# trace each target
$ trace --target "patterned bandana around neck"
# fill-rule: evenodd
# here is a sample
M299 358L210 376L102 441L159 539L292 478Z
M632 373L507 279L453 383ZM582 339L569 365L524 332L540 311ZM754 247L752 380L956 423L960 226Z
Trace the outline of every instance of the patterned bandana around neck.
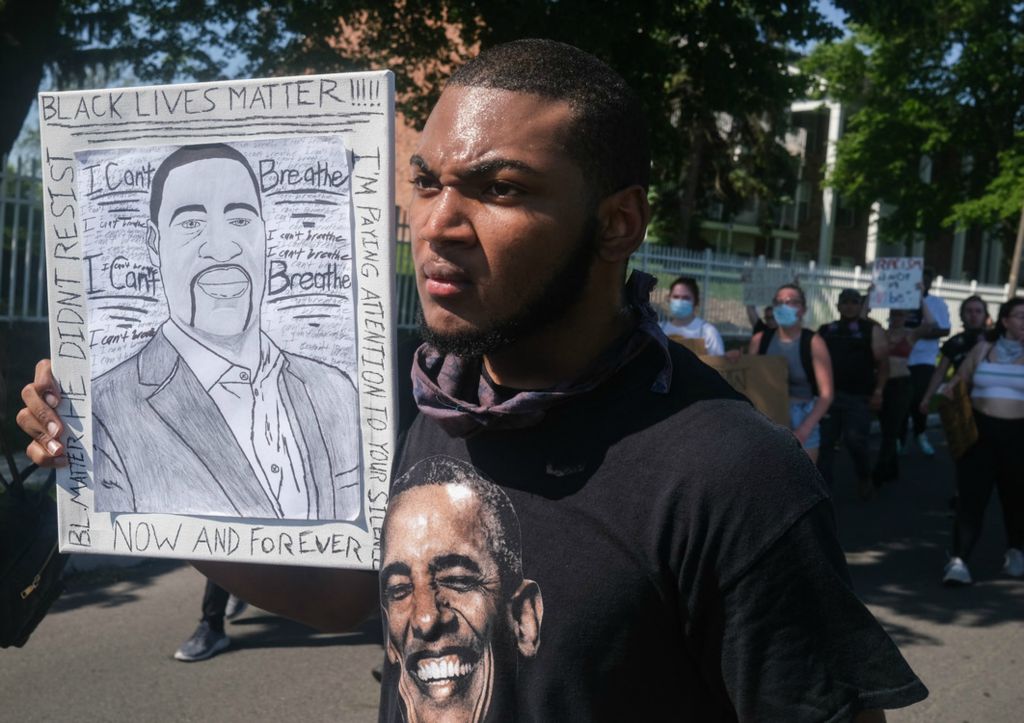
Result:
M1000 336L997 340L994 346L994 359L995 363L1007 364L1014 363L1024 356L1024 345L1019 341L1011 340L1004 336Z
M576 380L543 390L518 391L498 388L483 370L482 358L447 357L425 343L415 353L412 370L413 393L420 411L437 422L451 437L465 437L481 429L516 429L532 426L540 422L549 408L569 398L591 391L640 354L649 343L656 343L663 351L664 363L651 388L655 393L667 393L671 382L672 366L667 337L660 330L656 313L649 303L649 296L656 283L655 277L634 270L625 286L625 299L636 320L636 325L607 350Z

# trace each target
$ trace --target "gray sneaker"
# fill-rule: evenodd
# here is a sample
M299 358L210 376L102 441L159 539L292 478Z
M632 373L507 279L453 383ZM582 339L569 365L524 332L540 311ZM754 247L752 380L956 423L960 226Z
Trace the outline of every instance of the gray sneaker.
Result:
M1005 553L1003 569L1006 574L1017 578L1024 577L1024 551L1017 548L1009 548Z
M943 584L949 586L960 586L971 585L973 581L968 568L962 558L958 557L951 557L944 570Z
M206 621L202 621L189 639L184 642L174 654L176 660L188 662L194 662L208 659L229 646L231 640L224 633L214 631Z
M225 619L232 620L238 617L245 612L248 607L248 603L234 595L230 595L225 608Z

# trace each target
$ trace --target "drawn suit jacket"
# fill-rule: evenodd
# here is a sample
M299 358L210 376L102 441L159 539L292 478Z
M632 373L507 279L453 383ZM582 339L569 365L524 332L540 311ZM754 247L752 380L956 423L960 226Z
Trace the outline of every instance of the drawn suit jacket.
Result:
M212 399L160 330L140 352L93 381L93 467L97 509L101 511L182 513L276 519L275 507L253 472L250 464ZM359 480L359 430L356 389L342 371L311 359L283 352L285 362L279 379L296 417L290 423L309 451L305 474L309 495L311 518L357 521L361 518L361 492Z

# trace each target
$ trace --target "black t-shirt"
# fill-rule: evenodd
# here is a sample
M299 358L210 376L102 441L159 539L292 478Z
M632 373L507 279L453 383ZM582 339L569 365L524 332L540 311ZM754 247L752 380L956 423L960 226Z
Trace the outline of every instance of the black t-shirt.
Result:
M944 343L941 347L941 354L950 360L955 372L969 353L977 343L983 333L981 330L966 330L953 336Z
M862 319L855 319L852 323L839 320L823 325L819 328L818 333L826 343L831 359L834 381L836 390L855 395L871 395L875 381L875 365L872 347L872 323Z
M460 711L450 720L590 721L849 720L859 709L908 705L928 694L886 634L854 595L835 533L832 508L814 466L789 431L770 422L690 352L670 344L674 370L669 394L650 391L662 354L653 346L595 391L552 408L538 425L511 431L482 431L467 438L450 438L424 414L410 428L385 524L381 581L387 653L382 691L380 721L406 721L405 706L415 707L421 721Z

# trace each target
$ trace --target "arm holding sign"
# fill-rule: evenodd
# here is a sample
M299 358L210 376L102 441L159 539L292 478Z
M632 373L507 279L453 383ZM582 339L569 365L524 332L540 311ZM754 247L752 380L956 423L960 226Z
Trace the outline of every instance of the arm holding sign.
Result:
M930 324L929 328L923 331L918 338L927 339L939 339L949 335L951 330L948 312L945 302L937 297L922 296L921 309L924 322ZM929 298L938 301L933 305L928 303Z
M261 565L205 561L192 563L202 572L226 589L261 608L304 623L321 630L335 632L350 629L365 619L378 603L377 573L353 570ZM49 359L37 363L34 381L23 388L22 395L25 406L17 415L17 425L33 439L26 449L27 456L41 467L52 468L66 466L65 450L59 439L65 427L56 411L61 397L59 386L53 377Z

